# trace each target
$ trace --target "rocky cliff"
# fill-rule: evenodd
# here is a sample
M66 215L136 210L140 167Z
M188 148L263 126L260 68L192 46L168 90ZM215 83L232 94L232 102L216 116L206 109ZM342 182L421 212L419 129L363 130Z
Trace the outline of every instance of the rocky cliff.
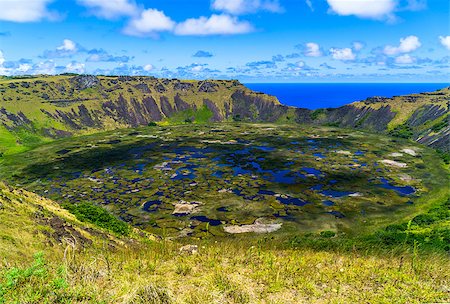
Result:
M450 98L450 88L444 88L444 89L433 92L401 96L397 96L392 98L376 97L369 98L363 101L357 102L335 109L324 109L312 111L307 119L303 118L303 121L311 123L326 124L349 128L357 128L369 130L375 132L385 132L397 137L409 138L421 143L443 151L450 151L450 132L448 111Z
M189 81L174 79L158 79L151 77L136 77L124 76L114 77L83 75L59 75L0 79L0 136L4 142L24 144L46 138L57 138L98 131L124 127L135 127L155 122L172 123L244 120L257 121L274 121L286 110L275 97L253 92L237 81L221 81L217 80Z
M59 75L15 78L0 78L0 153L12 147L32 145L53 138L58 138L119 128L147 125L155 122L166 123L196 123L228 121L256 121L329 125L341 127L366 129L375 132L386 132L396 136L409 138L444 151L450 151L450 128L448 122L448 105L450 94L449 88L429 93L416 94L391 98L375 97L334 109L307 110L284 106L275 97L251 91L236 80L227 81L217 80L193 81L173 79L159 79L151 77L75 75Z

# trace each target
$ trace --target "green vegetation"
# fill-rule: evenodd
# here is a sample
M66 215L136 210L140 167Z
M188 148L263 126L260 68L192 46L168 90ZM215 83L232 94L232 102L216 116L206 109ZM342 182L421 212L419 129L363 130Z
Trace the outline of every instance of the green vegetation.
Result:
M204 124L209 122L213 115L212 111L206 106L204 104L203 106L196 110L190 109L178 112L173 115L169 118L167 120L169 123L173 125L186 123L188 124L193 123L200 124Z
M3 271L0 275L0 303L36 303L41 302L63 303L71 301L74 298L68 293L69 285L66 279L67 274L63 266L56 269L49 268L44 258L43 253L37 253L34 257L35 259L32 265L26 268L22 268L12 267Z
M390 131L389 130L389 135L396 137L402 138L409 139L413 136L413 132L410 126L404 124L402 125L396 126L395 128Z
M438 155L440 156L445 163L446 164L450 164L450 152L444 152L440 150L437 150Z
M64 207L77 217L77 219L83 222L87 222L91 223L120 235L128 235L130 232L129 226L124 222L119 220L104 209L91 203L85 202L74 204L65 204Z
M434 132L438 132L444 128L448 126L448 122L449 116L447 115L444 119L432 126L431 129Z
M0 183L0 303L398 303L449 302L450 205L448 183L449 154L431 149L407 140L426 135L434 142L448 125L446 115L434 116L429 110L430 100L443 113L447 106L444 95L423 94L390 99L385 102L355 103L354 107L371 107L370 114L388 106L397 114L388 124L391 137L355 130L336 128L354 120L327 115L330 110L302 111L277 107L277 101L262 94L256 95L237 82L215 80L200 88L205 82L171 80L146 77L96 77L69 74L57 76L0 77L0 178L15 187ZM409 127L407 121L411 118L431 117L421 126ZM325 126L297 125L299 117L309 118ZM355 127L373 123L372 115L366 114ZM273 229L270 233L234 233L252 229ZM240 123L261 117L274 124ZM230 96L238 90L245 91L234 106ZM121 129L138 123L149 126L133 129ZM210 121L222 119L237 122L214 124ZM104 108L110 108L109 115L99 115ZM208 99L218 108L204 106ZM144 109L162 109L143 114ZM71 118L56 113L70 113ZM233 106L241 108L233 113ZM97 113L94 120L89 113Z
M422 248L431 248L435 250L450 251L450 200L447 200L446 202L432 209L425 213L416 216L410 221L395 225L390 225L375 234L375 238L379 240L383 243L389 245L408 244L412 246L416 245Z
M310 113L310 118L313 120L317 120L319 118L324 116L325 114L325 109L317 109L319 110L315 110Z

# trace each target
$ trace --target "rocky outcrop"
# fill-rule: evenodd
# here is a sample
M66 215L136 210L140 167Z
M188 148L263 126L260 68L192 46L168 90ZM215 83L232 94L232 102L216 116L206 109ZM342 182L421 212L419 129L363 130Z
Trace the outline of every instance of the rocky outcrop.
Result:
M71 78L70 81L76 90L82 90L95 87L99 85L100 84L100 80L95 76L91 75L81 75Z
M160 99L161 109L165 116L168 117L172 116L175 112L174 108L172 106L169 101L167 97L163 96L161 96Z
M224 118L220 111L220 110L215 103L208 99L204 99L203 103L213 114L212 118L209 120L213 122L218 122L223 121Z
M207 81L202 81L204 82L200 82L199 85L198 92L207 92L205 93L217 92L218 89L218 85L215 83L214 83Z
M235 120L250 121L260 121L273 122L280 118L281 116L286 114L288 107L277 104L267 98L267 95L263 94L248 94L244 91L238 90L231 96L232 102L232 110L231 114Z
M194 109L196 108L195 104L193 104L191 105L186 102L182 100L179 94L176 94L174 98L174 102L176 107L176 111L184 111L190 109Z
M389 122L397 115L392 111L390 106L385 106L378 109L374 109L370 107L356 107L352 105L348 105L335 109L327 109L324 118L318 120L318 122L325 124L335 124L342 127L367 129L380 132L381 131L385 131Z
M176 82L174 85L174 90L177 91L181 91L186 92L192 89L194 85L191 83L180 82Z
M225 121L272 122L282 121L309 124L327 125L368 130L374 132L392 132L393 128L400 126L403 134L421 143L446 151L450 150L450 128L448 122L448 106L450 90L446 89L434 92L390 98L382 97L372 97L360 102L333 109L310 110L290 107L281 105L275 97L251 91L235 80L208 80L195 82L139 76L112 76L72 75L43 76L38 79L26 78L10 81L0 82L0 126L12 132L21 127L48 137L63 137L88 131L140 126L170 118L179 112L204 110L205 106L211 113L210 121L215 122ZM180 121L191 121L195 115L191 117ZM16 102L22 103L17 107Z

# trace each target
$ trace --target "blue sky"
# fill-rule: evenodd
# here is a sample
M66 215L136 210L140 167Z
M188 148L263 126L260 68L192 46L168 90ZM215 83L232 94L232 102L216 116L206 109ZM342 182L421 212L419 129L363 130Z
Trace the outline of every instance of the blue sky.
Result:
M138 75L191 79L215 78L238 79L244 82L449 82L450 68L450 44L449 1L443 0L182 0L0 0L0 74L7 75L36 74L52 74L68 72L103 74Z

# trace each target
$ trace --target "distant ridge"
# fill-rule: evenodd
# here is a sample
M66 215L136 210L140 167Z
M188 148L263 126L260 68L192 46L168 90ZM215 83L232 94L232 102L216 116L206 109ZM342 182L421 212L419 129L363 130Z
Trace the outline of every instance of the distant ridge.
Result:
M364 129L376 132L386 132L396 136L405 137L444 151L449 151L450 128L448 124L448 105L450 94L449 88L429 93L415 94L390 98L374 97L334 109L309 110L285 106L280 103L276 97L252 91L236 80L193 80L161 79L143 76L103 76L68 74L53 76L44 75L30 76L0 77L0 153L24 150L29 147L52 139L107 130L154 124L204 123L209 122L229 122L236 121L315 124Z

